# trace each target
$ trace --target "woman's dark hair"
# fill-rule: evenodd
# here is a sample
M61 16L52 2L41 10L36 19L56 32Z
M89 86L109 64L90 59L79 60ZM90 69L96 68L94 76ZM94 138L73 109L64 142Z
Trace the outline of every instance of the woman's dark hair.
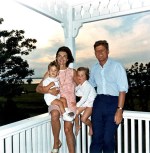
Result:
M86 76L86 79L89 80L89 68L85 67L80 67L77 69L77 73L79 71L84 71Z
M56 54L56 59L57 57L59 52L63 52L67 53L67 56L68 60L66 64L67 68L69 65L69 64L74 62L74 59L71 51L68 47L64 46L63 46L59 48Z
M109 46L107 41L105 40L98 40L100 41L96 41L94 45L94 51L96 47L101 45L104 46L109 52Z

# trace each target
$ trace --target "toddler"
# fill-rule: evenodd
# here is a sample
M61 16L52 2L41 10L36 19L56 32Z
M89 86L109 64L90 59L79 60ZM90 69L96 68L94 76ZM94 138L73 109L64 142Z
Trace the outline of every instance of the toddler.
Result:
M60 96L60 94L56 95L56 96L49 93L45 93L47 94L44 94L44 99L46 103L49 107L51 105L55 105L59 106L61 113L63 117L63 120L67 121L71 121L75 118L69 114L73 114L72 113L68 108L66 99ZM58 89L59 91L59 81L57 77L59 70L58 66L57 65L56 61L51 62L48 66L48 69L49 77L47 77L47 78L43 80L43 86L46 86L50 84L51 82L51 88L55 88L54 87Z

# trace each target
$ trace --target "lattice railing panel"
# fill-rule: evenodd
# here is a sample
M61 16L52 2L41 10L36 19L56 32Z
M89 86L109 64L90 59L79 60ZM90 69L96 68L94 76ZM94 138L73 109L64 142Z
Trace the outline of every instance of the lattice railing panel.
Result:
M67 15L67 12L68 4L64 2L66 1L60 0L15 0L18 2L27 7L44 15L46 15L46 16L51 18L56 21L61 22L66 22L67 18L66 13Z
M93 18L94 20L94 17L105 18L107 14L107 19L109 15L110 16L112 17L114 16L127 14L150 10L150 0L94 0L90 2L88 2L74 6L73 5L74 13L74 21L79 21L79 20L84 22L84 20L87 22L92 21Z

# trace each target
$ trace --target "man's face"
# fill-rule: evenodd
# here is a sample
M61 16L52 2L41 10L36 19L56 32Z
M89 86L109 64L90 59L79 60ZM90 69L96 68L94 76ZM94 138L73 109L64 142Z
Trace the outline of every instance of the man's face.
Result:
M100 45L96 47L95 50L95 55L98 60L100 64L105 64L105 63L107 60L109 52L103 45Z

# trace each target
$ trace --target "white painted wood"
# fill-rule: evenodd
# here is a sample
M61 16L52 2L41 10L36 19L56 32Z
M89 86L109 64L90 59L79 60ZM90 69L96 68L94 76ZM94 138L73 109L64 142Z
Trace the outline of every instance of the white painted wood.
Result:
M124 152L127 153L128 153L128 119L126 117L124 120Z
M142 134L143 136L142 131L142 120L138 120L138 153L141 153L142 151L142 144L141 146L142 142Z
M119 12L119 8L118 4L119 0L111 0L108 6L108 8L110 11L110 13L114 13Z
M43 139L42 126L40 125L39 127L38 125L37 132L38 137L37 135L38 142L37 140L38 144L37 142L38 148L38 153L42 153L43 151L43 145L42 141Z
M82 149L81 144L81 133L80 131L76 137L76 152L81 153L81 147Z
M50 123L50 150L52 150L54 141L53 133L52 132L52 125Z
M12 145L12 137L8 137L5 139L6 147L5 149L7 150L4 152L8 153L12 153L13 150Z
M51 142L50 138L52 137L50 130L50 125L51 127L50 122L51 121L47 122L46 126L47 124L47 144L48 142L47 149L49 153L51 150Z
M48 124L44 124L42 125L42 129L43 141L42 139L43 147L43 153L47 153L48 152L47 147L48 149L47 145L48 147L47 138L47 126L46 125Z
M89 127L87 127L88 131L87 129L87 148L88 152L86 153L90 153L91 138L93 138L88 134L89 130Z
M32 153L32 136L31 129L28 129L26 132L26 148L27 152Z
M37 153L38 151L38 147L37 142L38 144L37 132L37 130L38 132L37 127L33 127L32 130L32 143L33 153Z
M4 153L4 147L5 149L4 144L4 139L0 139L0 146L1 150L0 148L0 153Z
M121 153L122 151L122 130L121 123L118 128L117 136L117 140L119 140L121 141L118 141L117 148L118 153Z
M67 145L66 138L64 132L64 123L61 117L60 121L61 125L60 136L60 140L62 143L62 147L60 148L60 152L67 152Z
M67 8L69 7L67 3L65 1L61 0L34 0L30 1L32 0L14 0L18 3L39 13L43 15L60 23L64 23L62 22L67 21L66 17L67 12L65 11L67 11L66 6Z
M131 147L132 145L131 149L131 153L135 153L135 120L133 119L131 119Z
M146 135L145 133L146 137L146 144L145 149L146 147L146 153L150 153L150 121L148 120L146 120L145 127Z
M19 134L15 134L14 136L13 134L13 152L15 153L19 153L20 152L19 149ZM0 146L0 148L1 148L1 147Z
M81 137L82 139L81 130L83 129L80 129L77 136L75 136L76 140L76 151L77 153L81 153L81 147L82 149L81 144ZM81 116L79 114L79 124L82 128L82 125L80 119ZM75 125L74 127L74 134L75 132Z
M84 4L83 8L82 6L83 13L81 10L81 14L83 14L82 17L83 18L90 18L91 16L90 12L91 4L92 3L86 3L88 4Z
M91 12L91 17L99 16L100 14L99 10L100 4L100 2L98 1L93 1L92 6L93 6Z
M101 20L108 19L114 17L122 16L146 11L150 11L150 1L148 0L100 0L88 1L81 3L82 1L75 5L69 5L66 0L31 0L15 0L22 5L31 9L60 23L64 29L65 44L69 47L70 47L73 53L73 54L75 58L75 38L78 34L79 30L82 26L84 23L88 23Z
M51 147L53 146L53 138L50 121L50 117L48 114L44 114L39 116L31 118L25 120L10 124L0 127L0 153L31 153L41 153L41 149L43 152L45 152L47 147L48 153L51 151ZM131 152L135 152L133 151L137 149L132 147L136 147L135 144L135 120L138 120L138 124L137 128L138 132L138 153L142 152L143 147L146 149L146 153L150 153L150 132L150 128L149 124L150 120L150 113L146 112L130 111L124 111L123 115L124 119L123 127L119 126L118 131L118 151L122 152L123 149L125 153ZM79 153L81 153L81 149L83 152L87 149L86 147L88 146L88 150L91 142L90 137L89 137L86 142L86 136L87 138L88 130L86 133L86 126L82 125L83 130L82 135L80 132L78 136L81 136L81 139L77 138L77 146L80 146L80 149L77 149ZM61 122L61 126L60 141L61 139L63 145L61 149L60 148L60 152L63 152L68 153L65 134L64 133L64 123L60 118ZM128 142L130 138L128 136L129 131L130 128L128 123L130 119L131 121L131 141L132 139L131 147L128 146ZM146 135L145 133L146 146L143 146L143 139L144 134L142 133L143 129L142 121L145 125L145 127ZM121 134L124 130L124 145L122 145L121 138ZM29 148L33 148L31 152ZM83 144L81 147L81 140ZM133 150L128 150L131 148ZM4 146L4 142L5 140L5 144ZM46 149L43 151L42 149ZM31 143L30 141L31 138ZM31 144L28 143L30 142Z
M86 153L86 137L87 133L86 132L86 128L85 124L82 124L82 152L85 153Z
M20 146L19 144L20 149L20 153L26 153L26 140L25 131L22 131L20 134Z

